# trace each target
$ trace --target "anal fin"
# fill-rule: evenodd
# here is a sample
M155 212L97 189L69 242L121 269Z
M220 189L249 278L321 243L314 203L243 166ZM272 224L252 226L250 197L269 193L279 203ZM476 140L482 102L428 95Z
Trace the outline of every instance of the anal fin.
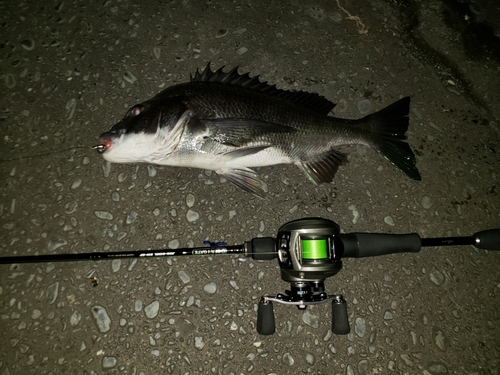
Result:
M248 168L243 167L241 168L236 168L221 172L222 171L217 171L217 173L240 188L261 198L263 198L267 190L267 185L261 180L256 172Z
M316 184L323 183L328 183L332 181L340 165L347 161L346 155L336 150L333 149L310 160L296 163L304 172L310 180Z

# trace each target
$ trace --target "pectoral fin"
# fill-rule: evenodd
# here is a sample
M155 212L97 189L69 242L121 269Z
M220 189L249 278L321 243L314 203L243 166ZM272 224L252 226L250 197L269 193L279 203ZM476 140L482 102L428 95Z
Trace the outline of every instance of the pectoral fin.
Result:
M291 133L296 131L295 128L284 125L243 118L226 118L222 119L200 119L199 121L207 126L209 137L213 140L223 144L238 147L243 146L248 143L254 141L260 137L272 133Z
M271 146L267 145L261 145L263 146L258 146L242 147L228 152L223 155L225 156L234 159L251 155L255 154L266 149Z

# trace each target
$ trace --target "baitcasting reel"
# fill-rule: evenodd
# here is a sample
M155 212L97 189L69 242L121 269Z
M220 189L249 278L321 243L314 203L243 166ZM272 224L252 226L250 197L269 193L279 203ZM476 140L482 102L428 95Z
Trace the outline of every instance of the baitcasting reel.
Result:
M313 219L302 219L287 223L280 228L275 243L275 254L277 255L281 271L282 280L290 283L290 290L286 290L284 295L280 293L275 297L263 296L258 306L257 330L260 334L269 335L275 333L275 324L273 308L273 302L296 306L301 310L306 309L307 306L332 301L332 331L337 334L349 334L349 325L347 313L347 305L342 295L328 295L325 291L324 282L326 278L333 276L341 270L343 250L337 236L340 232L339 226L331 220ZM252 250L256 250L255 245L259 246L260 239L253 239ZM253 257L258 259L257 255Z
M0 257L0 264L110 259L140 257L152 257L229 254L243 254L257 260L270 260L278 258L283 281L290 283L290 289L283 294L279 293L276 297L266 296L262 297L258 305L257 332L263 335L272 335L275 331L275 323L273 302L295 306L302 311L310 305L331 302L332 308L332 332L336 334L348 334L350 330L347 311L347 304L342 295L328 295L325 290L324 282L326 278L336 275L342 268L342 258L355 258L407 252L419 252L423 246L446 246L473 245L479 249L492 250L500 250L500 229L485 230L468 237L420 238L419 234L382 234L362 233L340 234L340 228L334 221L320 218L304 218L287 223L280 228L276 238L267 237L255 238L240 245L228 246L224 243L209 243L210 247L135 251L127 252L104 252Z

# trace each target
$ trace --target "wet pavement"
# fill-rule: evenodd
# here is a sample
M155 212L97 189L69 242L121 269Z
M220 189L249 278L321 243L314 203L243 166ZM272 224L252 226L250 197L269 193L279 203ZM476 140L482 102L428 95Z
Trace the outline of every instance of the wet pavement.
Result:
M423 237L458 236L500 226L499 170L500 162L500 61L499 57L500 13L496 1L382 1L342 2L342 10L335 1L278 2L174 1L145 3L109 0L105 1L3 2L1 6L0 106L2 186L0 190L1 256L118 251L202 246L204 240L239 244L256 236L275 236L279 227L292 219L315 216L335 220L345 232L418 233ZM281 280L278 261L257 261L237 255L0 265L0 374L334 374L498 374L500 366L500 254L463 246L444 248L424 248L418 253L345 260L342 272L325 281L327 293L342 293L347 300L351 334L334 336L331 331L331 308L325 303L300 311L293 306L275 305L276 334L264 337L256 332L257 306L261 296L282 293L290 286ZM277 166L258 169L269 187L265 199L255 198L210 171L149 165L109 165L90 147L137 102L144 101L170 85L188 81L189 75L211 60L213 68L240 66L240 73L248 71L281 88L316 92L337 103L334 114L354 119L380 109L402 97L412 96L409 142L416 154L422 181L412 181L365 146L342 147L350 156L331 184L315 186L294 166Z

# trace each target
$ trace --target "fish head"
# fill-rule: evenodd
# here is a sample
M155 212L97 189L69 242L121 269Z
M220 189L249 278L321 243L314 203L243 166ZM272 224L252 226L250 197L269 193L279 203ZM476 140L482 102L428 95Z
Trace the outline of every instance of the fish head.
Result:
M108 131L100 135L98 145L93 147L102 155L104 159L113 163L156 162L159 156L166 157L173 152L180 140L183 130L179 125L186 125L183 109L178 106L166 106L154 101L148 101L143 103L137 104L130 108L122 120L116 124Z

